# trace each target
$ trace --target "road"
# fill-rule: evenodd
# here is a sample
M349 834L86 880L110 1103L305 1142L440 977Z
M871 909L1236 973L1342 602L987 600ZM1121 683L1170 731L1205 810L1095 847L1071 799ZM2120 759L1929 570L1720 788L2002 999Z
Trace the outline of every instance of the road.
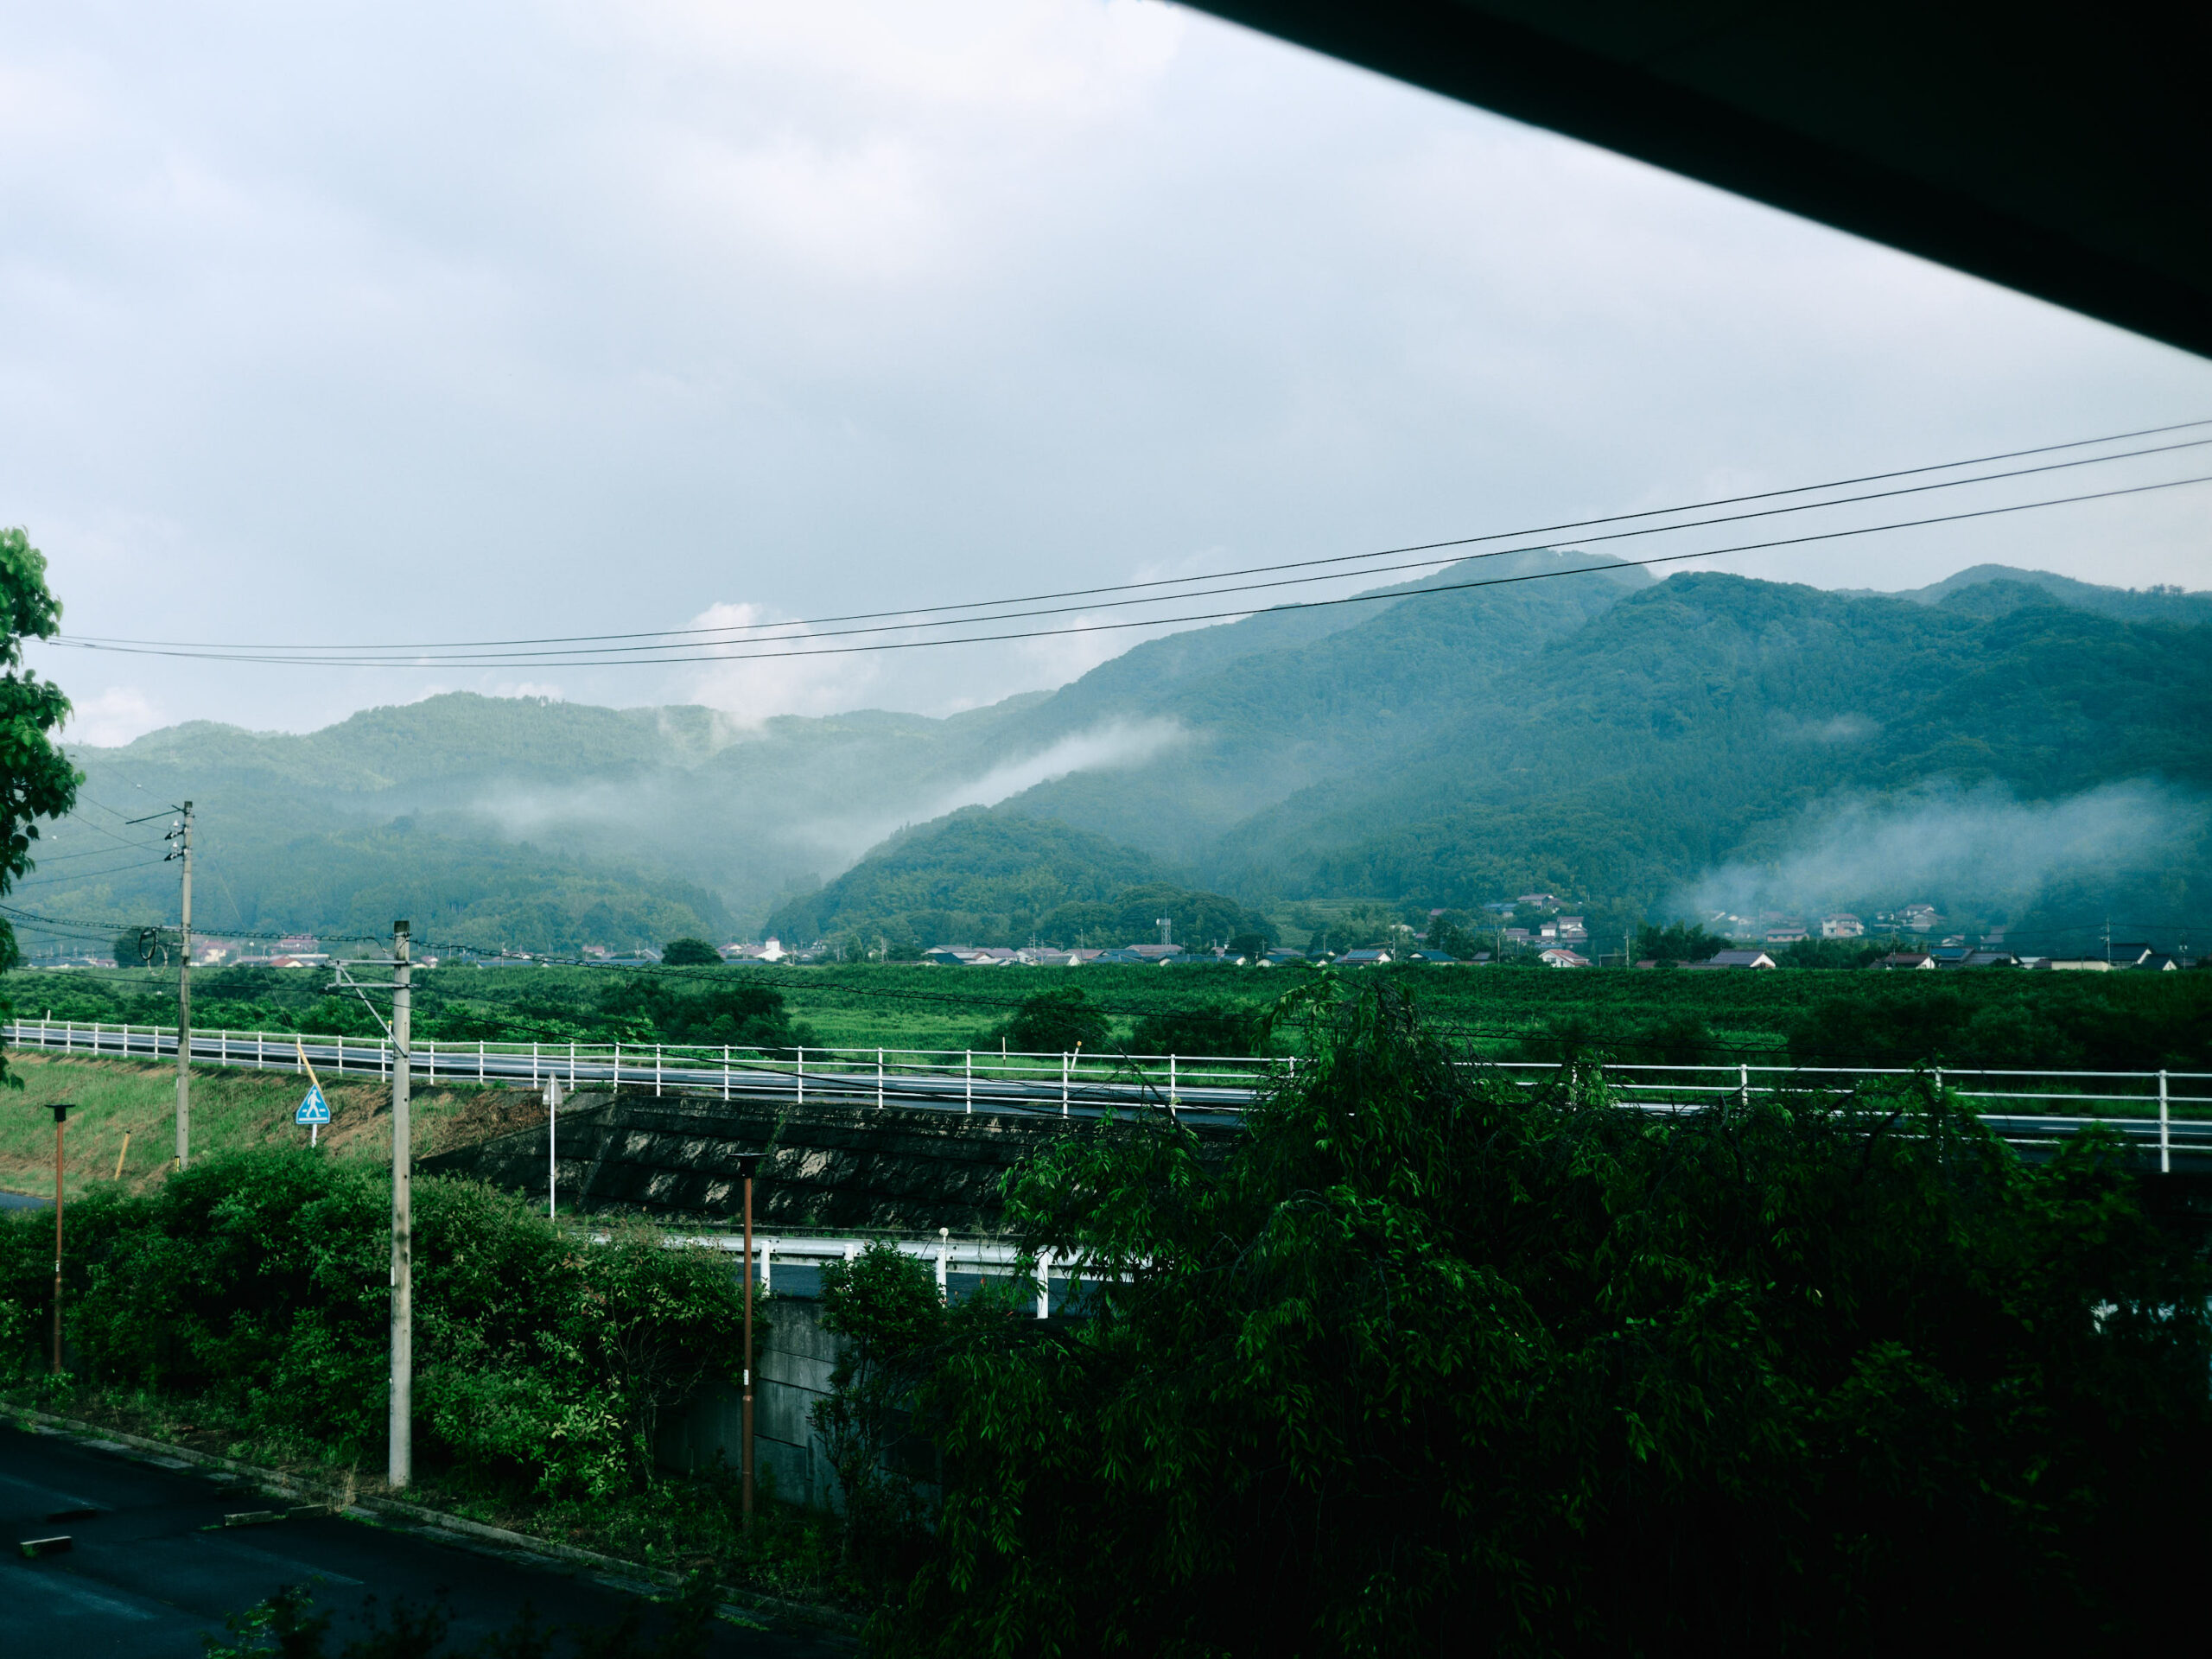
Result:
M226 1529L223 1515L279 1503L197 1471L160 1466L161 1459L54 1434L0 1427L0 1655L66 1655L70 1659L204 1659L203 1632L222 1636L225 1618L291 1583L315 1582L318 1606L334 1611L332 1651L362 1634L365 1599L446 1603L457 1649L509 1626L526 1603L547 1623L567 1627L613 1625L633 1598L627 1589L588 1568L543 1564L522 1554L478 1550L348 1517L326 1516ZM719 1659L821 1659L853 1651L848 1640L795 1627L756 1630L718 1619L707 1649ZM67 1534L73 1540L69 1551L26 1560L18 1541ZM48 1517L89 1509L95 1513L58 1521Z

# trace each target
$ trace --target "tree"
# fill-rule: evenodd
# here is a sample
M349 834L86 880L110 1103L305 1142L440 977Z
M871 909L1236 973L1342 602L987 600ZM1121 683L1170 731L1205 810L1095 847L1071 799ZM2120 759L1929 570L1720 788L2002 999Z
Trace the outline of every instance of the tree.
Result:
M46 561L22 528L0 530L0 664L6 671L0 674L0 894L4 894L35 864L30 854L38 834L35 819L58 817L73 808L80 778L54 742L54 734L70 712L70 704L59 688L22 666L23 641L28 638L49 639L57 632L62 608L46 586ZM0 917L0 972L22 960L12 925ZM0 1015L10 1011L6 1000L0 998ZM0 1058L0 1077L7 1077L4 1058Z
M1702 926L1678 922L1663 927L1648 924L1637 929L1637 959L1654 959L1663 966L1704 961L1731 946L1729 939L1707 932Z
M1067 1053L1081 1047L1096 1052L1105 1046L1111 1029L1106 1014L1094 1006L1079 987L1065 987L1033 994L1007 1019L989 1033L993 1039L1002 1039L1013 1051L1033 1053Z
M668 941L663 947L662 963L666 966L707 966L720 965L722 960L718 950L705 940L687 937Z
M1948 1095L1916 1077L1862 1098L1733 1101L1656 1122L1568 1078L1531 1090L1487 1071L1421 1027L1401 990L1371 982L1349 1004L1319 1004L1299 1084L1268 1097L1227 1147L1162 1119L1106 1124L1045 1149L1009 1185L1008 1225L1031 1248L1085 1264L1092 1318L1058 1324L1013 1318L987 1298L954 1309L918 1409L941 1457L944 1499L924 1561L880 1624L878 1650L901 1654L1852 1652L1934 1645L2101 1649L2139 1640L2164 1616L2137 1587L2185 1573L2212 1538L2189 1470L2212 1459L2206 1274L2188 1235L2147 1217L2116 1140L2091 1130L2044 1166L2027 1166Z

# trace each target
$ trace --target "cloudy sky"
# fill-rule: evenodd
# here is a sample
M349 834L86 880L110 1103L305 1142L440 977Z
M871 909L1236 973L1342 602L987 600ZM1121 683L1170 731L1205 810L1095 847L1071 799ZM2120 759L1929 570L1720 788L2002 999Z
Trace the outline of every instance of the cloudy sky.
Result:
M2212 415L2212 363L1151 0L949 0L138 4L0 5L0 510L46 550L73 633L290 645L581 633L879 609L1306 557L1785 485ZM1111 635L893 657L518 672L216 665L44 650L38 659L79 701L76 740L111 742L181 718L304 730L363 706L462 688L624 703L702 699L745 718L872 705L940 711L1067 679L1128 641ZM1725 568L1829 586L1904 588L1992 559L2125 584L2212 585L2208 491L2175 493L1733 559ZM2188 458L2117 469L2105 483L2176 474Z

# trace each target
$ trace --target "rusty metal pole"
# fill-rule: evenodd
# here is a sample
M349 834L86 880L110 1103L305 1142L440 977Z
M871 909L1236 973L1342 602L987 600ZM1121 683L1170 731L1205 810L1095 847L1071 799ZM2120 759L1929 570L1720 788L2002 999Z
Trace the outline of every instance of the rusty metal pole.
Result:
M743 1526L749 1531L753 1522L755 1489L753 1308L754 1275L753 1215L753 1181L759 1158L747 1156L740 1160L744 1186L744 1344L741 1446Z
M66 1116L70 1103L53 1103L55 1131L54 1191L55 1224L52 1372L58 1376L62 1370L63 1222L64 1136Z

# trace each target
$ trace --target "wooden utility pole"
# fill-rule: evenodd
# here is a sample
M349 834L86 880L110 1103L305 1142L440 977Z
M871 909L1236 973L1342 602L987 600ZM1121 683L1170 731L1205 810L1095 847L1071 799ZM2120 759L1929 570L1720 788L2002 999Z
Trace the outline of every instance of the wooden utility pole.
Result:
M410 1009L410 923L403 918L393 924L394 975L392 1097L392 1211L388 1484L395 1490L406 1487L411 1478L411 1409Z
M177 849L170 855L181 861L181 906L178 1029L176 1057L175 1157L180 1169L188 1163L189 1149L191 1018L190 976L192 963L192 866L191 837L194 804L188 799L182 804Z
M52 1350L52 1373L58 1376L62 1372L63 1224L64 1129L69 1103L56 1102L53 1107L55 1131L54 1187L54 1205L55 1215Z

